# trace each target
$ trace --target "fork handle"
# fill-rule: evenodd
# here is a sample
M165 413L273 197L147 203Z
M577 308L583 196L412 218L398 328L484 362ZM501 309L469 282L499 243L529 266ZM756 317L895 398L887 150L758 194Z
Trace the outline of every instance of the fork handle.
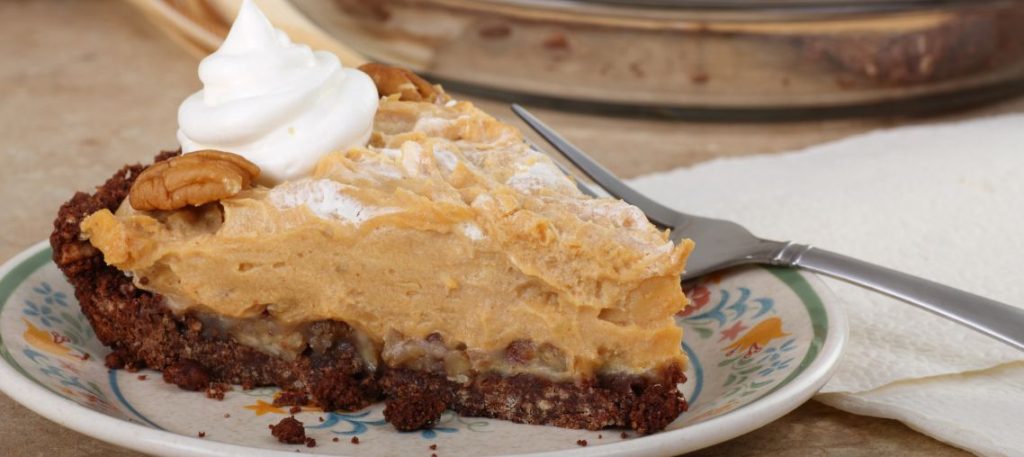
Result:
M792 244L787 244L777 255L774 263L798 267L837 278L893 297L922 308L976 330L1024 351L1024 309L1012 306L905 273L811 246Z

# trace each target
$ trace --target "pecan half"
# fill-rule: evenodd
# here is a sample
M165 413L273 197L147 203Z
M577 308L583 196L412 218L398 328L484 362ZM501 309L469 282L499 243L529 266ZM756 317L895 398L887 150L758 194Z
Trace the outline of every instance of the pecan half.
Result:
M380 94L384 96L398 94L400 100L418 102L435 102L443 96L443 92L438 88L411 71L402 68L376 63L367 63L358 68L368 74L373 80Z
M205 150L186 154L154 164L141 173L129 192L129 200L132 207L138 210L174 210L190 205L196 206L230 197L252 186L260 173L259 167L240 156L232 153L210 150Z

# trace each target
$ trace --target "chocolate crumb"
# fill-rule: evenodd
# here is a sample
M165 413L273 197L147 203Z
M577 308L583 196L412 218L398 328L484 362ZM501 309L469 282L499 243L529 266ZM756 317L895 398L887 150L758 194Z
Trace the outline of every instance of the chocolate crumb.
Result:
M200 438L204 438L206 435L207 434L203 431L201 431L196 435Z
M121 369L125 367L125 362L122 356L119 352L115 351L108 354L105 358L105 364L108 368L113 369Z
M305 446L311 448L316 446L316 441L314 438L308 437L305 440Z
M695 84L704 84L708 82L710 78L708 74L704 72L698 72L690 76L691 81Z
M280 442L290 444L302 444L306 441L305 430L302 422L296 420L292 415L283 419L276 425L271 425L271 434Z
M602 434L598 434L598 437L596 438L601 439L603 438Z
M626 432L622 432L620 435L620 438L623 439L627 439L629 436Z
M293 406L289 409L289 413L292 414L296 414L302 411L302 408L299 406Z
M318 419L319 422L324 422L324 418L321 416L319 416Z
M143 374L144 375L138 375L137 378L139 381L143 381L147 380L148 376Z
M353 436L350 441L353 444L357 444L357 446L360 442L359 438L355 436Z
M163 378L165 382L173 384L185 390L198 391L208 388L210 384L210 377L205 368L195 361L187 359L183 359L165 368L163 372Z
M432 453L431 456L432 457L437 457L437 454L436 453Z
M333 439L332 437L332 442L338 442L340 441L338 437L334 437Z
M223 400L225 396L225 392L231 390L230 385L223 383L211 383L207 389L206 394L207 398L219 400Z
M430 450L437 450L437 444L431 444L429 447Z
M87 353L83 353L83 355L81 359L84 361L88 360L91 358L91 354Z
M222 416L225 418L229 418L232 416L228 413L226 413Z
M581 440L577 440L576 444L581 447L585 447L589 444L588 443L586 440L582 439Z

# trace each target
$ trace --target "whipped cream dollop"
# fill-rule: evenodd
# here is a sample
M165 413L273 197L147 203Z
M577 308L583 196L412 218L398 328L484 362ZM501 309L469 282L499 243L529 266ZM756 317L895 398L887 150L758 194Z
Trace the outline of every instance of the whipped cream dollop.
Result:
M271 185L309 175L321 157L330 152L365 145L372 131L373 119L378 106L378 94L373 81L362 71L343 67L335 55L324 51L312 51L308 46L292 43L285 33L274 28L263 14L250 0L246 0L222 46L200 63L198 74L205 87L187 98L178 110L179 131L177 136L184 153L207 149L215 149L239 154L261 167L261 183Z

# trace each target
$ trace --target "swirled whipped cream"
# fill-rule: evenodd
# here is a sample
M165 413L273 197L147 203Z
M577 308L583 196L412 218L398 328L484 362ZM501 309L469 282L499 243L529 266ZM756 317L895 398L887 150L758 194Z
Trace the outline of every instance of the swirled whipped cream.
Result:
M337 57L327 51L312 51L308 46L292 43L285 33L276 29L253 3L247 0L243 5L223 45L200 63L198 74L205 87L187 98L178 110L179 131L177 135L184 153L207 149L215 149L239 154L261 167L261 182L270 185L308 175L321 157L330 152L365 145L372 131L374 115L378 106L378 94L373 81L362 71L342 67Z

